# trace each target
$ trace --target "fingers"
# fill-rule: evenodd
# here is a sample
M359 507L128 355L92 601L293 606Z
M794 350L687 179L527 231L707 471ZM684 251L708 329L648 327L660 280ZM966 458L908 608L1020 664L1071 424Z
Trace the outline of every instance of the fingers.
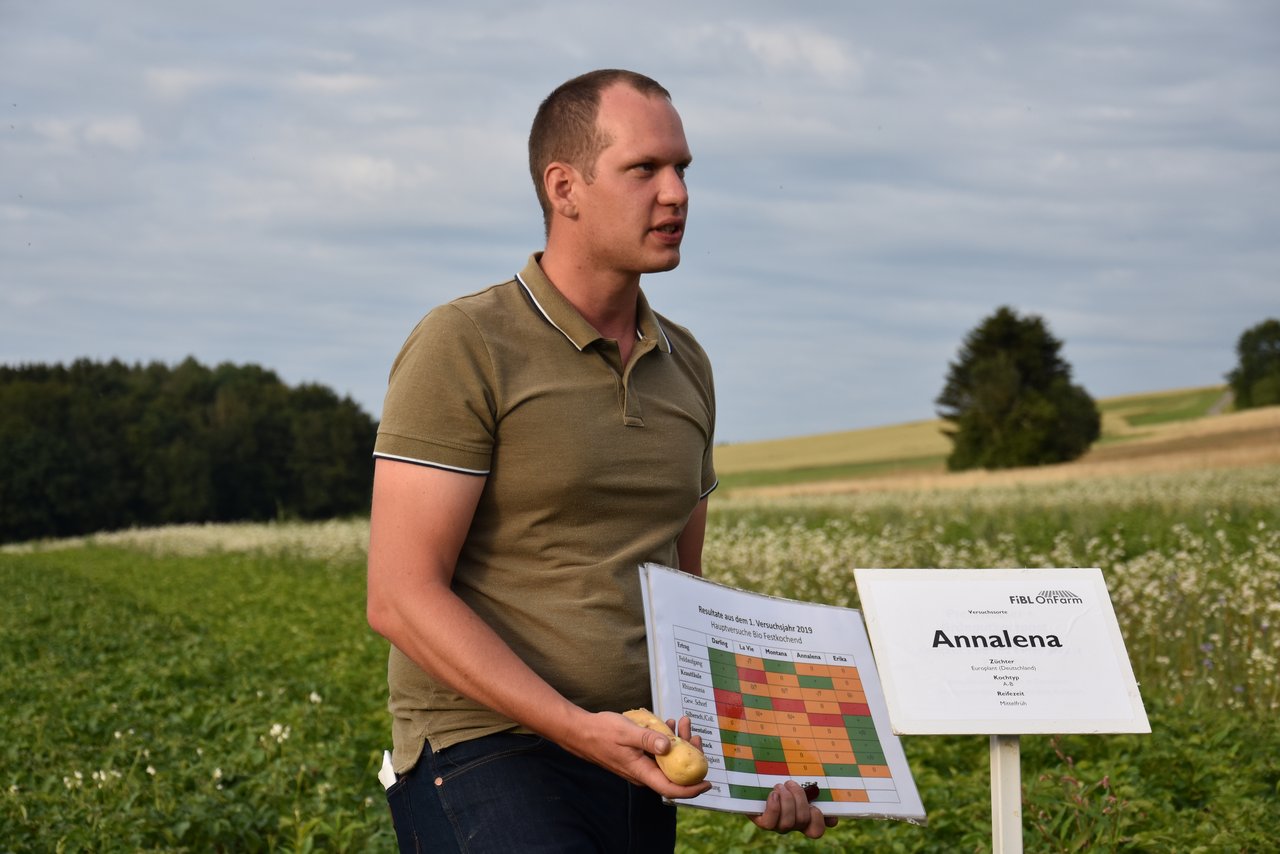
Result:
M811 805L803 787L793 780L774 787L767 799L765 811L751 819L758 827L780 833L799 831L809 838L817 839L823 835L827 827L835 826L836 819L824 817L819 809Z

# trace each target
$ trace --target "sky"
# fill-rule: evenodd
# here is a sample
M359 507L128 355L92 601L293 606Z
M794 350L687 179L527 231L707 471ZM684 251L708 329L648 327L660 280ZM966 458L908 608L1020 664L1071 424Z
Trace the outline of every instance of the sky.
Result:
M671 91L692 150L690 218L679 269L643 280L651 304L697 336L715 364L719 442L743 442L928 420L965 334L1002 305L1045 319L1078 383L1096 398L1223 383L1242 331L1280 312L1280 5L1268 0L1163 0L1159 2L762 2L743 0L645 4L573 0L502 2L228 0L207 4L143 0L0 0L0 364L102 360L262 364L290 384L323 383L379 417L389 366L410 328L433 306L511 277L543 242L542 222L528 174L525 143L536 104L560 82L592 68L623 66L655 77Z

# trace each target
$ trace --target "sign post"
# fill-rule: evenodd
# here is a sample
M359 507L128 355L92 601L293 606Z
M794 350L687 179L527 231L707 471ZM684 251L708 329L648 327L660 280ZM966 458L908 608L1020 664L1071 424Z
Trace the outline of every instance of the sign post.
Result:
M1023 847L1021 827L1022 807L1021 802L1020 737L1016 735L991 735L990 740L991 786L992 792L992 821L993 853L998 854L1021 854Z
M990 738L993 851L1021 852L1020 734L1150 733L1150 727L1100 569L856 569L855 573L865 620L885 692L891 725L895 734L983 734Z

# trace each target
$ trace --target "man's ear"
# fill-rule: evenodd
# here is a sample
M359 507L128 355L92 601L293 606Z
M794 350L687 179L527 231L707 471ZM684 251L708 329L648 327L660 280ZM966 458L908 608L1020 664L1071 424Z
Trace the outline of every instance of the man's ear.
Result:
M568 218L575 218L578 212L576 202L575 189L581 177L575 168L563 162L551 162L544 171L544 188L553 212Z

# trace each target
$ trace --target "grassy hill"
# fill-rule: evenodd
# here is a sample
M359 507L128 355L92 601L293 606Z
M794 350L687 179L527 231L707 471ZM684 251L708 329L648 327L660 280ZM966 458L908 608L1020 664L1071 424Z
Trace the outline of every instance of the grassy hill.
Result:
M1102 437L1086 456L1070 464L1004 472L947 473L945 462L951 443L943 433L944 421L934 420L810 436L719 446L715 455L722 488L728 492L759 491L839 491L943 484L948 480L973 479L975 475L1017 477L1035 471L1042 477L1049 473L1099 474L1099 465L1109 470L1122 468L1244 464L1259 461L1280 461L1280 408L1272 407L1236 413L1230 412L1226 386L1219 385L1101 399Z

